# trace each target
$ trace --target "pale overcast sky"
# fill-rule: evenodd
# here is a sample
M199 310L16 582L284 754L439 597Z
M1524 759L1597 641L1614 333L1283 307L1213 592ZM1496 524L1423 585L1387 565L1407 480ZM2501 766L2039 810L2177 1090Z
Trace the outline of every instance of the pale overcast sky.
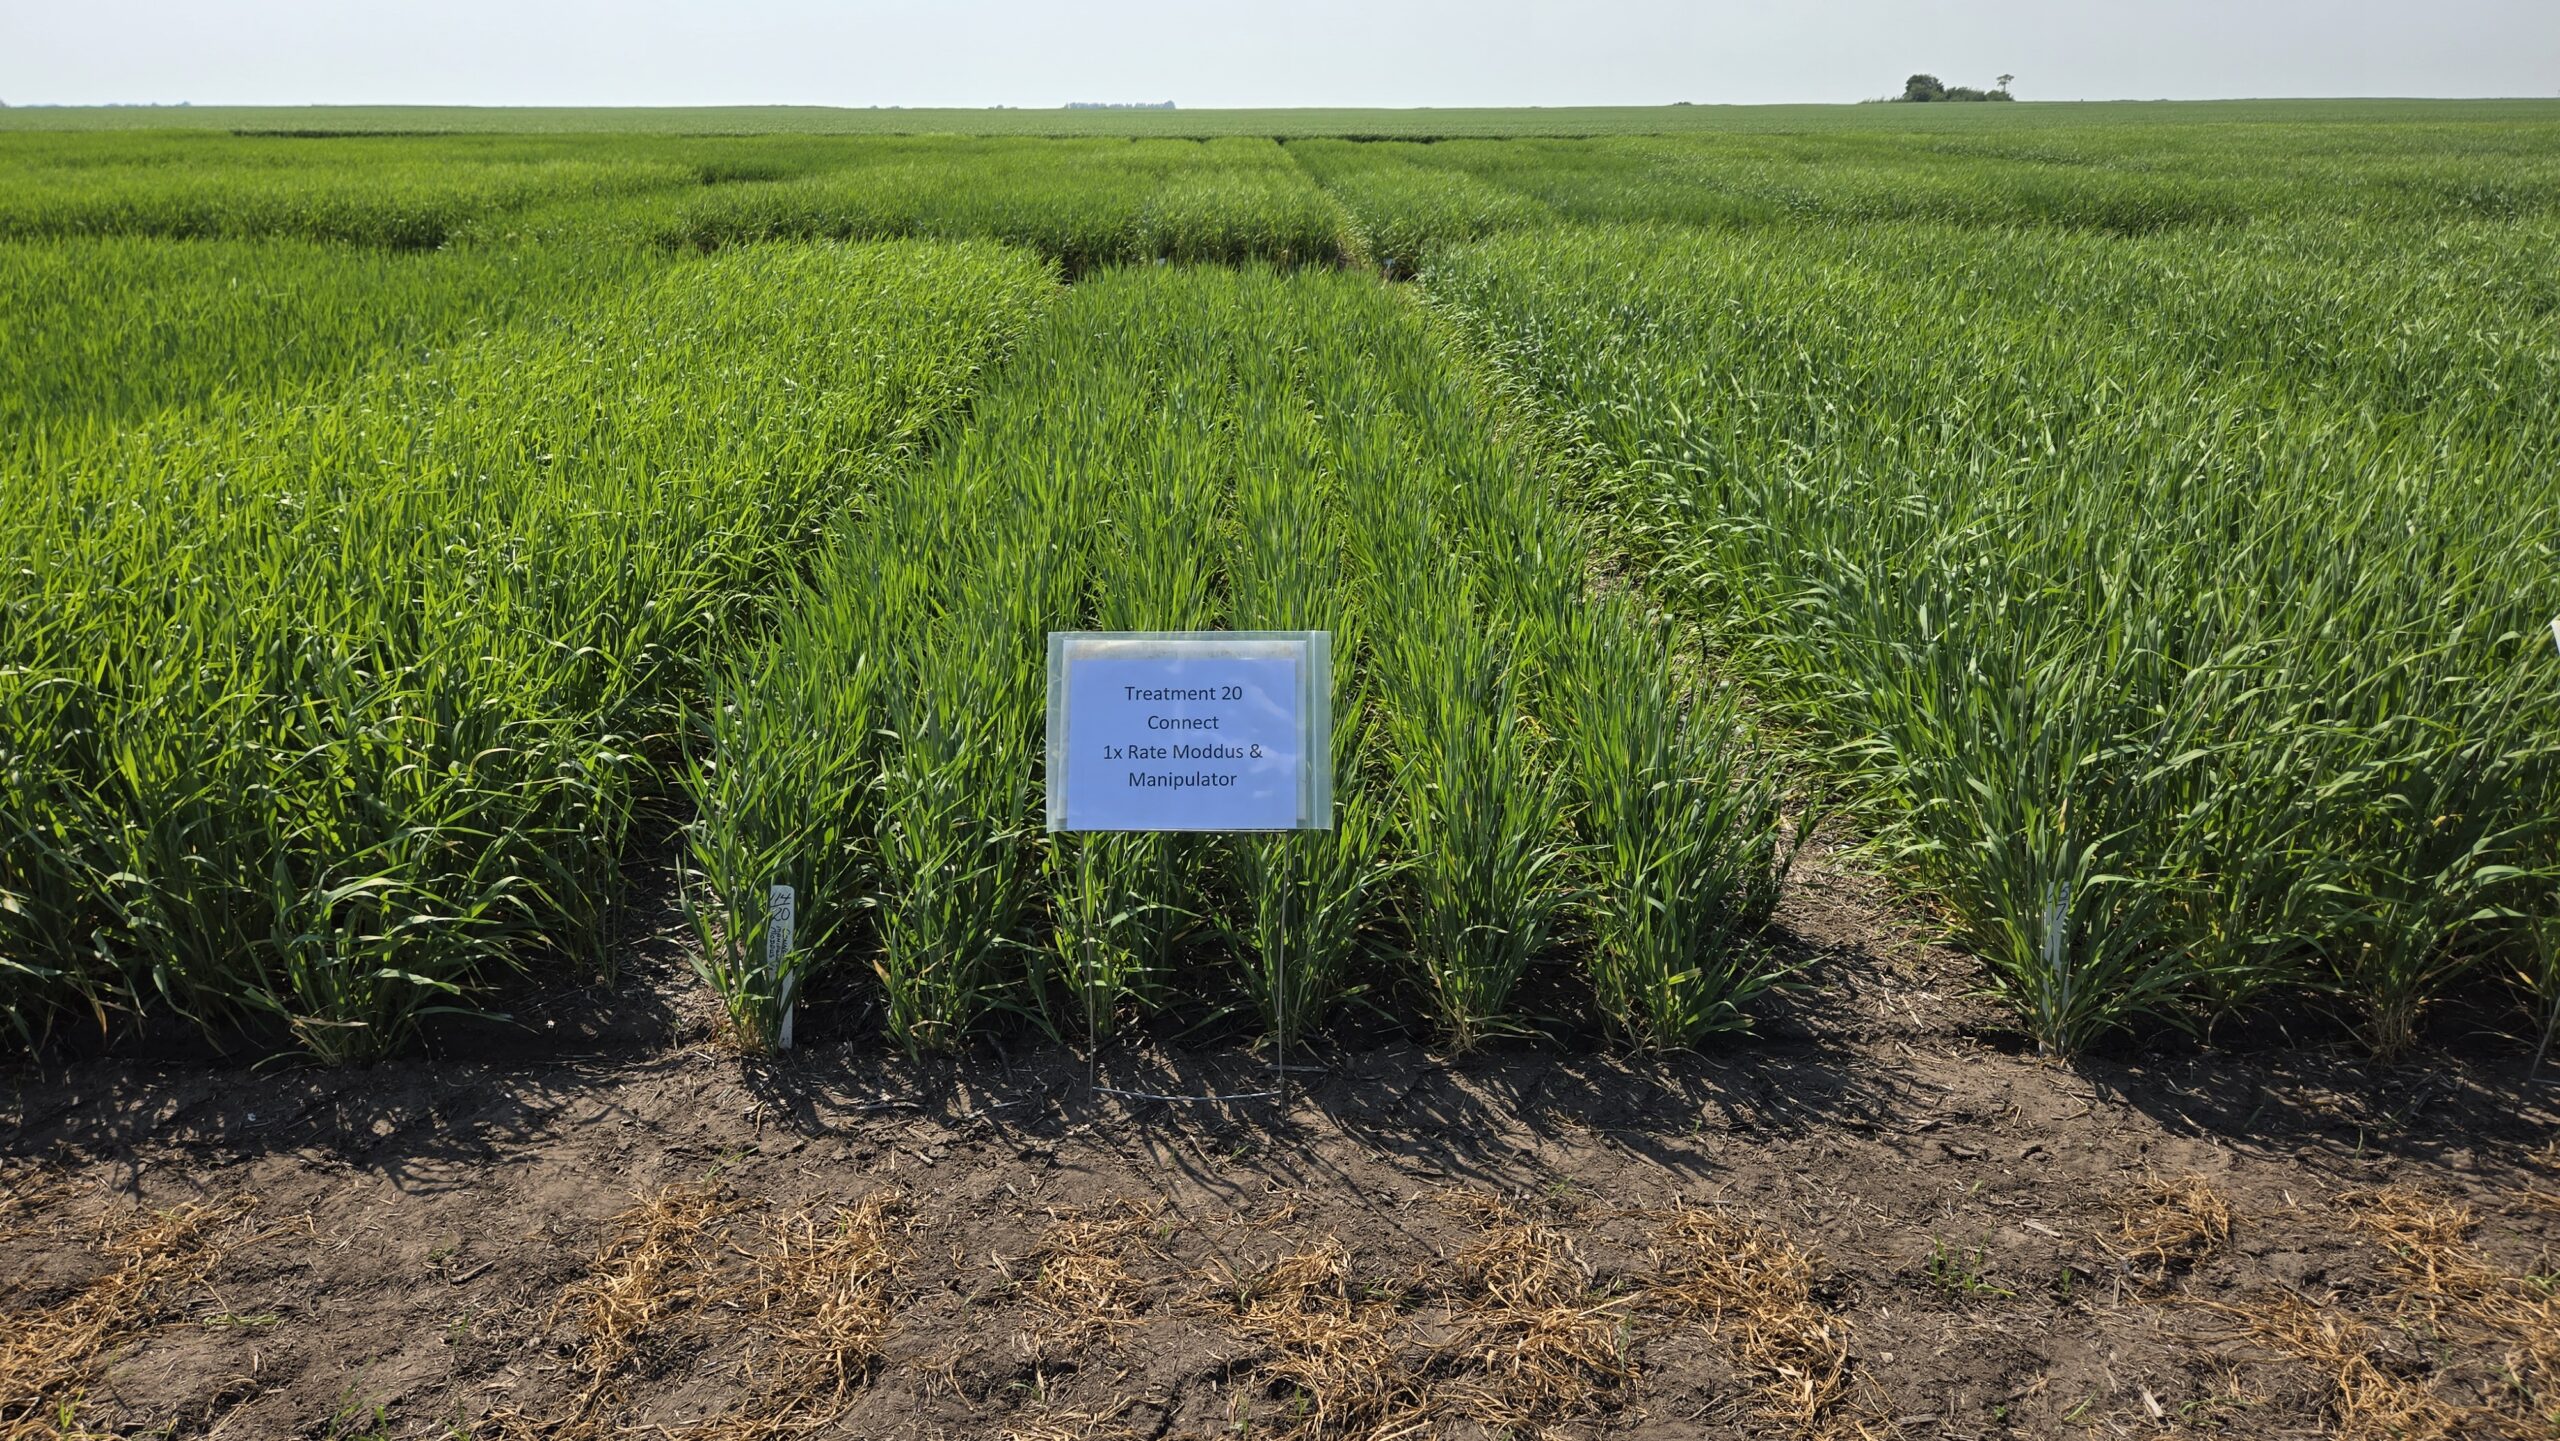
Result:
M1895 91L1913 70L1975 85L2014 71L2022 99L2560 95L2560 0L1616 0L1537 5L1518 0L1302 0L1236 4L1158 0L730 0L271 0L0 0L0 99L10 102L383 103L658 105L779 103L1050 107L1072 100L1173 100L1184 106L1463 106L1846 101Z

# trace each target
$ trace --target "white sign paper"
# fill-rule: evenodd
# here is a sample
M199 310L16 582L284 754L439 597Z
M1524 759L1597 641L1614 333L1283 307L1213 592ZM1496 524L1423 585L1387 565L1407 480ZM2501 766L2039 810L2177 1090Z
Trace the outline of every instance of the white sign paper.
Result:
M1053 633L1050 638L1048 825L1052 831L1271 831L1330 827L1330 646L1325 632L1178 632L1174 633Z

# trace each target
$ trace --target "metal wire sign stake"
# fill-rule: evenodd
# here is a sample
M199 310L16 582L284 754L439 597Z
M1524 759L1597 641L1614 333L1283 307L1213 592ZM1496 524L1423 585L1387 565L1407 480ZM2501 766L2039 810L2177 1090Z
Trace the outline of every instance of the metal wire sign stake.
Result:
M1048 638L1047 829L1052 833L1262 833L1280 860L1291 832L1332 829L1331 646L1327 631L1210 631L1202 632L1051 632ZM1106 881L1089 840L1079 860L1079 982L1086 1014L1089 1091L1137 1099L1195 1103L1287 1098L1288 976L1284 962L1289 892L1297 877L1283 865L1269 868L1281 887L1279 925L1266 958L1275 1030L1273 1088L1250 1093L1173 1096L1100 1087L1097 1076L1101 1011L1108 1003L1095 954L1095 929L1120 915L1122 898L1093 894Z

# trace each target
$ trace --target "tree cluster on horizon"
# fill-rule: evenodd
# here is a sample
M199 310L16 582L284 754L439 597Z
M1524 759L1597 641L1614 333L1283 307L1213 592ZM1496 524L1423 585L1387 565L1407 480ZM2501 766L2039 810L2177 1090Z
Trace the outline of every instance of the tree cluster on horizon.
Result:
M2009 101L2015 99L2010 87L2015 77L2009 73L1998 76L1995 88L1985 90L1962 86L1949 87L1933 75L1922 73L1909 76L1904 92L1895 99L1904 102L1970 101Z

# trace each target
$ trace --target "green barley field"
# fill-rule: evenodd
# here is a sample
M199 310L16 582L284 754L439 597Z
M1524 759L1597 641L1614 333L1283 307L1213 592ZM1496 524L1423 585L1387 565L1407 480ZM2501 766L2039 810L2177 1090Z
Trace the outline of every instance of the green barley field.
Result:
M770 1047L787 1000L843 1002L870 1044L921 1051L1093 1027L1262 1036L1387 1023L1458 1049L1542 1035L1643 1049L1747 1045L1760 999L1803 964L1766 926L1808 837L1851 848L2049 1052L2315 1013L2380 1056L2408 1052L2447 1008L2528 1042L2560 1015L2560 101L1402 112L0 110L0 1029L18 1046L193 1044L363 1062L501 1011L521 988L613 973L632 912L673 900L734 1042ZM1229 627L1333 632L1336 828L1311 838L1046 836L1040 821L1045 632ZM767 967L764 896L779 881L802 897L792 952Z

